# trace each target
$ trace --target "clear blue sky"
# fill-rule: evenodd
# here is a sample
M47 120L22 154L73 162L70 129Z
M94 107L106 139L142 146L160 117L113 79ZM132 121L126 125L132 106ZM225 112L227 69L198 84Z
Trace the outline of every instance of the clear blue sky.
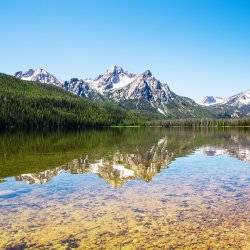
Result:
M16 71L30 68L43 67L63 80L72 77L94 77L111 65L117 64L132 72L141 72L149 68L158 79L168 82L170 86L176 93L194 98L206 95L218 95L227 96L250 88L250 1L246 0L131 0L91 0L87 1L69 0L8 0L0 2L0 26L1 30L0 45L0 71L12 74Z

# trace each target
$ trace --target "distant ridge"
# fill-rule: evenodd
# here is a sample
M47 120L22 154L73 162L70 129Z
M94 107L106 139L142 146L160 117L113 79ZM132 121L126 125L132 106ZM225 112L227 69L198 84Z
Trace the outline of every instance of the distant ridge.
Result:
M234 117L238 118L239 117L250 116L250 89L245 91L244 91L230 97L226 98L209 96L205 97L202 101L197 103L206 106L210 106L212 110L220 110L221 114L224 110L227 116L234 118Z

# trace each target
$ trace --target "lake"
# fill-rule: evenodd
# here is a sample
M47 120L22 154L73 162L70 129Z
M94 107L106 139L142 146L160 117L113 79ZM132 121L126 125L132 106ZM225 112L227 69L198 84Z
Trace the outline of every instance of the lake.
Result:
M114 129L90 130L80 132L36 134L20 133L5 133L0 135L0 248L5 249L152 249L250 249L250 131L244 130L189 129L143 128L112 128Z

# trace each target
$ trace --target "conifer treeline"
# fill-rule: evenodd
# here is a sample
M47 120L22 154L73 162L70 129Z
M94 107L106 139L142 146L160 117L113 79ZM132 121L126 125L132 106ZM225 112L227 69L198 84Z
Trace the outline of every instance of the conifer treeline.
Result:
M173 126L188 127L237 127L250 127L250 117L246 117L244 118L223 119L196 119L192 118L188 119L173 119L153 121L151 123L152 126L175 127Z

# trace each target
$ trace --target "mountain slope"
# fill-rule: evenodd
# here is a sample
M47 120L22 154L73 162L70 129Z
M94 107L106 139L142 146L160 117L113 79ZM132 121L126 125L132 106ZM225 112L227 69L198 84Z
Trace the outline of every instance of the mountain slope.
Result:
M49 128L66 127L64 128L91 126L100 126L132 124L139 124L144 123L148 120L137 112L125 110L111 103L97 103L89 100L69 93L60 88L50 85L44 84L40 84L36 82L20 80L14 77L3 74L0 74L0 99L1 103L0 110L0 127L3 128L15 127L32 129L33 128Z
M65 81L63 87L64 90L74 94L78 96L84 97L93 100L104 100L105 98L95 90L91 87L89 83L81 79L75 78L71 78L69 81Z

